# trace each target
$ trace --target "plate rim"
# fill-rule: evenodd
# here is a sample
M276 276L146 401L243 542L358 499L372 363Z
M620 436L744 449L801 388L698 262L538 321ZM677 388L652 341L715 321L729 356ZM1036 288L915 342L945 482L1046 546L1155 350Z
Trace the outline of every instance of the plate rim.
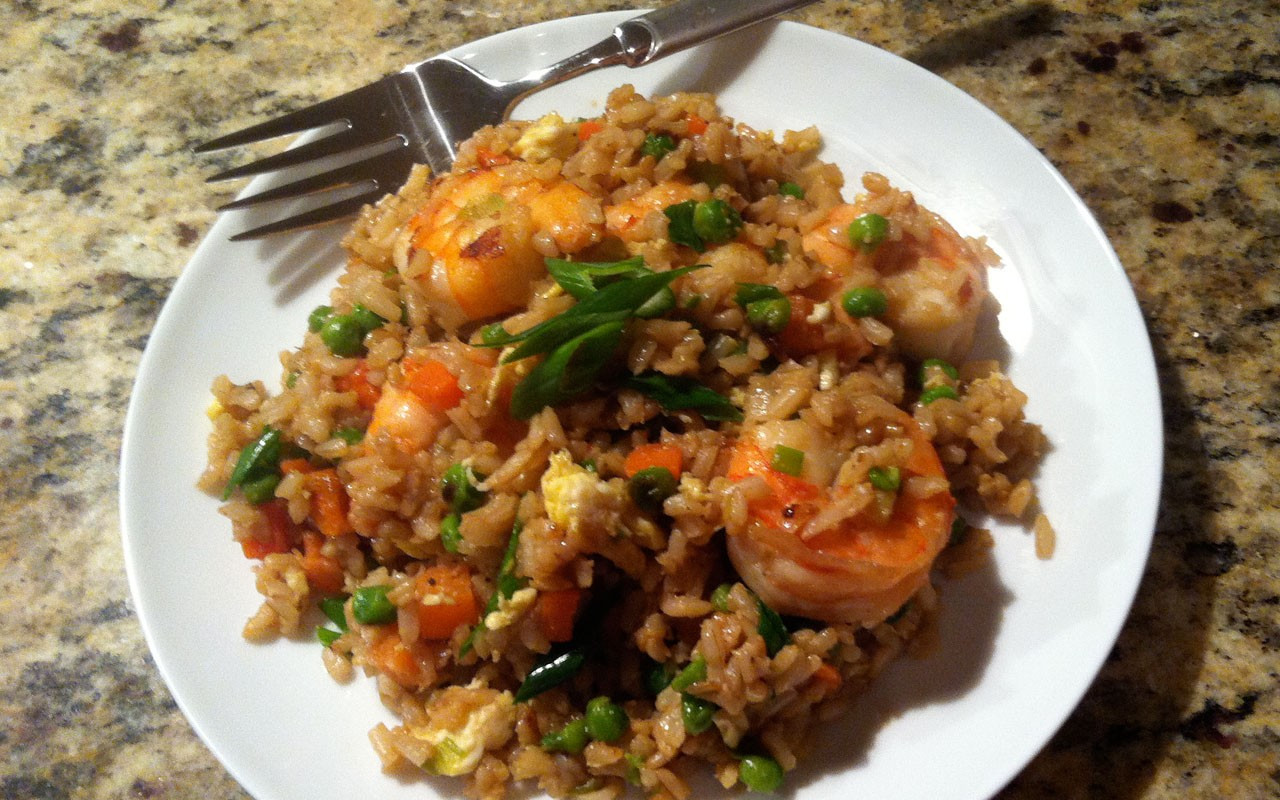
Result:
M177 302L169 302L174 297L185 298L198 277L191 266L219 248L234 219L225 214L218 217L177 278L157 318L137 370L125 418L120 453L119 508L121 532L130 596L151 656L170 693L194 732L235 780L257 798L275 797L272 787L264 786L209 736L205 724L191 712L171 655L157 650L154 613L160 613L139 599L146 596L140 572L138 535L133 528L135 494L129 490L138 481L141 468L136 462L146 393L144 384L160 369L163 335L174 324ZM1148 484L1142 528L1145 532L1144 558L1130 571L1131 585L1122 593L1128 598L1112 629L1104 637L1110 644L1086 671L1090 675L1044 739L1036 741L1014 770L990 788L993 794L1023 769L1078 705L1096 676L1128 617L1143 576L1155 531L1163 473L1164 436L1158 378L1148 333L1128 275L1093 213L1053 164L1038 151L1031 142L995 112L947 80L887 51L832 30L787 20L768 23L782 29L800 29L804 34L824 39L824 46L862 48L878 57L886 56L931 76L960 100L1013 134L1013 138L1029 150L1077 207L1081 218L1091 227L1095 243L1106 256L1107 266L1125 288L1128 296L1121 298L1144 335L1133 342L1141 351L1132 356L1149 368L1141 383L1155 412L1144 438L1149 438L1145 452L1154 459L1154 471ZM546 21L504 31L447 51L449 55L464 56L496 47L506 38L523 38L578 24L613 23L637 15L637 11L615 11L586 14Z

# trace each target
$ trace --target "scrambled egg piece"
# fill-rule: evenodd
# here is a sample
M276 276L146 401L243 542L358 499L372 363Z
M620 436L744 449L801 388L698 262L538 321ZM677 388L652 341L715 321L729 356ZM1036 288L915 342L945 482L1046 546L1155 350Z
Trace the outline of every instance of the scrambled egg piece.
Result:
M829 302L823 302L815 304L810 314L807 316L805 321L812 324L821 324L831 318L831 306Z
M214 420L219 416L225 412L225 409L217 398L212 398L206 409L206 415L210 420Z
M536 588L526 587L516 591L509 599L499 595L499 603L497 609L487 615L484 620L485 627L489 630L495 630L508 626L517 620L535 601L537 594Z
M681 476L679 487L679 492L691 503L700 503L705 502L711 499L711 495L706 483L702 480L686 474Z
M434 749L433 756L422 767L433 774L457 776L472 772L477 766L485 751L501 747L510 737L513 731L515 710L513 696L507 691L499 692L474 681L466 687L451 687L442 693L442 705L452 706L439 715L456 720L461 707L469 706L461 724L435 726L430 722L423 726L410 729L414 736L432 745Z
M545 508L551 523L571 534L578 534L586 524L603 524L610 534L616 529L619 512L627 500L623 487L602 480L594 473L575 463L567 451L560 451L552 454L549 467L542 477L541 484Z
M576 127L553 112L542 117L524 131L512 147L512 151L522 159L531 162L539 162L554 158L567 158L576 147L577 134Z

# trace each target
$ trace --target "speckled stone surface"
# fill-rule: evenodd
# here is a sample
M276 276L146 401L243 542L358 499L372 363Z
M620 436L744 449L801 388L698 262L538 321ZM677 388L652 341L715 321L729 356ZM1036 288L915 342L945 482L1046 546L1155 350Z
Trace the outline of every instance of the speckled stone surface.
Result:
M233 187L210 189L201 182L215 164L189 152L194 143L371 80L409 61L494 32L558 16L627 7L611 0L320 3L286 2L15 0L0 7L0 498L0 792L3 798L242 798L247 796L192 733L154 669L129 600L118 528L117 465L125 405L147 335L175 278ZM994 109L1051 158L1101 221L1132 281L1154 345L1163 393L1166 437L1165 483L1152 556L1129 620L1095 684L1060 732L1001 796L1011 798L1256 798L1280 796L1280 493L1280 9L1273 0L1005 2L826 0L795 18L885 47L940 74Z

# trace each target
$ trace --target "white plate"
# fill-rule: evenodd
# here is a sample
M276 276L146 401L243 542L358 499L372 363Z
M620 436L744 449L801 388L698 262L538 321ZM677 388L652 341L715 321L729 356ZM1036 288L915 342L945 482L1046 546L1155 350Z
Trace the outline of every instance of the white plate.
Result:
M1031 539L1021 528L998 527L993 568L945 585L940 650L928 660L895 663L848 717L820 732L818 750L787 778L787 791L805 799L858 797L974 800L996 793L1045 743L1084 694L1125 619L1148 553L1158 495L1162 452L1160 407L1148 337L1122 267L1083 203L1033 146L979 103L925 70L858 41L794 23L767 25L635 71L617 68L580 78L531 98L516 114L528 118L553 109L568 117L595 115L610 87L629 81L647 95L687 89L717 92L726 115L774 132L816 124L826 138L824 157L842 166L852 188L867 168L884 173L969 235L985 235L1007 264L991 276L1009 370L1054 445L1037 477L1043 504L1057 528L1060 546L1052 561L1036 560ZM229 244L226 236L256 221L249 213L220 218L174 287L142 360L126 424L121 475L121 504L126 560L137 611L158 667L195 730L242 785L259 800L460 797L461 783L428 779L405 781L383 775L365 733L386 716L366 678L341 687L326 676L315 643L304 641L255 646L240 639L241 625L259 604L252 575L214 501L192 488L204 463L209 381L220 373L279 384L278 351L299 343L309 309L324 300L340 265L334 230L259 243ZM608 34L626 12L561 20L493 36L454 53L501 77L521 74Z

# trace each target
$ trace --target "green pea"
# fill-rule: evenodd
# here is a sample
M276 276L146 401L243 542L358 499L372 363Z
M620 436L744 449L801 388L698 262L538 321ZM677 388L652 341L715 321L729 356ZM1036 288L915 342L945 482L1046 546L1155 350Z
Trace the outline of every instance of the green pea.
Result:
M629 493L636 505L647 511L656 512L661 511L664 501L677 492L677 482L671 471L664 467L654 466L639 471L629 479Z
M321 339L334 355L342 357L349 357L359 354L363 348L364 329L355 319L348 315L335 315L325 321L319 332Z
M561 730L561 739L565 752L574 754L581 753L589 742L588 727L586 721L580 718L569 723Z
M270 473L243 483L241 488L246 500L255 505L264 503L274 498L276 488L281 480L281 475L274 473Z
M379 315L361 305L356 305L349 316L358 324L362 331L366 334L371 331L381 327L388 321Z
M476 485L483 478L474 474L468 465L458 462L448 467L441 479L441 489L445 500L450 503L453 510L458 513L465 513L479 508L485 501L487 497L486 493L478 489Z
M922 385L928 383L928 374L933 369L941 370L946 376L953 380L957 380L959 376L957 368L944 360L937 358L930 358L923 361L920 368L920 381Z
M717 198L697 203L693 215L693 227L696 234L708 243L719 243L726 242L734 238L742 227L743 223L739 213L725 201Z
M798 184L794 182L787 181L780 184L778 190L780 194L794 197L800 199L804 199L805 195L804 189Z
M804 451L778 444L774 449L771 460L771 467L776 471L795 477L801 475L805 455Z
M919 402L923 405L927 405L941 398L958 399L958 394L951 386L945 385L940 385L924 390L919 397Z
M865 251L869 252L875 249L887 236L889 225L888 220L879 214L868 213L855 218L850 224L847 231L851 243Z
M606 696L594 698L588 702L585 715L587 730L593 740L605 742L613 742L620 738L626 731L630 720L625 710Z
M784 776L783 770L778 762L773 758L762 755L747 755L742 758L739 765L739 778L749 791L764 793L774 792L781 786Z
M363 440L365 433L363 429L356 427L342 427L334 430L332 434L334 438L340 439L350 445L357 444Z
M353 595L352 606L352 614L355 620L362 624L386 624L396 619L397 609L387 596L390 586L371 586L357 589Z
M714 714L719 708L715 703L689 694L682 694L681 715L686 731L691 735L697 735L709 729L713 723Z
M308 315L308 329L313 332L318 332L329 318L333 316L334 310L331 306L325 305L319 305Z
M341 636L343 632L324 627L317 627L316 631L316 635L321 644L327 647L331 646Z
M446 551L457 555L462 538L460 531L460 516L456 513L450 513L442 520L440 528L440 540Z
M710 601L715 609L718 611L727 613L730 610L729 605L730 594L734 585L730 583L725 583L718 586L711 594Z
M753 302L770 299L784 299L782 292L774 286L766 284L739 282L734 297L735 303L744 308Z
M789 323L791 315L791 303L784 297L774 299L760 300L747 304L746 309L747 320L755 328L763 333L770 335L780 333Z
M845 311L852 317L866 317L883 315L887 311L888 303L883 291L873 287L858 287L846 291L842 297L841 304Z
M641 147L641 152L645 155L651 156L656 160L660 160L668 153L672 151L677 147L671 135L648 133Z
M707 678L707 665L705 659L702 655L698 655L670 681L670 686L677 691L683 691L694 684Z
M589 739L586 719L579 718L567 724L562 728L547 734L543 736L540 743L543 749L548 752L563 752L573 754L581 753L588 743Z
M900 469L895 466L884 467L874 466L868 470L868 479L874 488L886 491L895 491L899 489L901 481Z

